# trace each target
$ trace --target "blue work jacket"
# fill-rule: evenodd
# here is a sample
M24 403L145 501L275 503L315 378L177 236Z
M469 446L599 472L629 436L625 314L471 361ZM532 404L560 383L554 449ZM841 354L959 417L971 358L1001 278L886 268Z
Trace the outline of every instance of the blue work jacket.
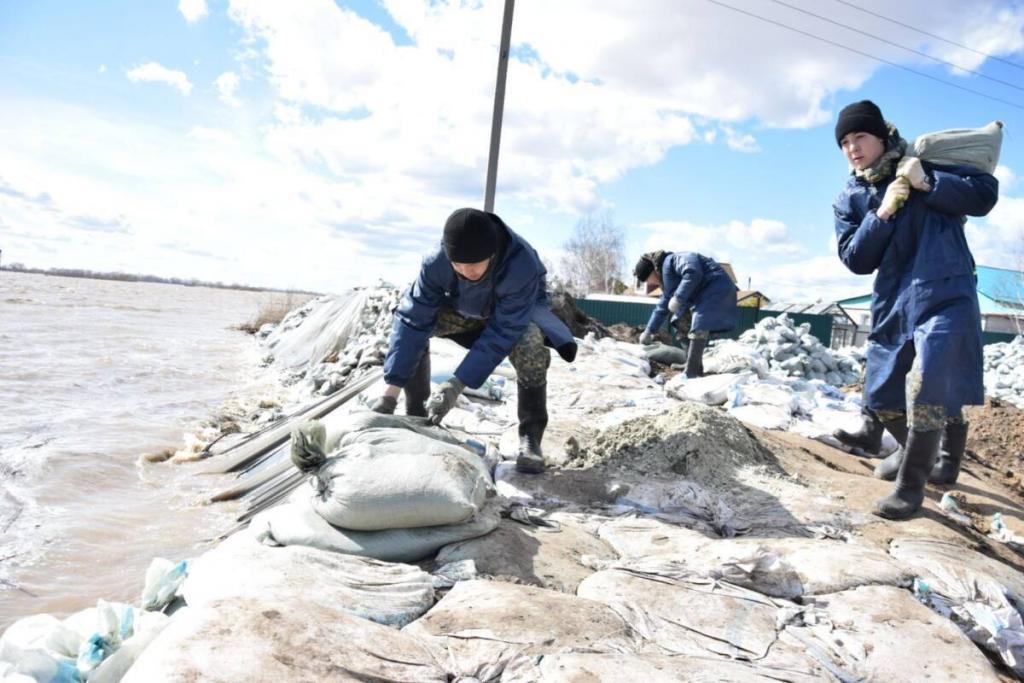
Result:
M737 288L727 273L714 259L692 252L668 252L664 258L661 269L662 296L651 315L647 327L648 331L655 333L662 327L670 312L668 306L672 298L680 299L680 306L670 322L675 322L688 308L692 310L691 331L721 332L735 329L737 322Z

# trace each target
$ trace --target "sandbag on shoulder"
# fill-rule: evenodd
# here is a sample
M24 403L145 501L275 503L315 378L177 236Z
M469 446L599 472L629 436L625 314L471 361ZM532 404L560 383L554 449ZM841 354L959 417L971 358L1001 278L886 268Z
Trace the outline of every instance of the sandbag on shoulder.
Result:
M990 174L994 172L999 160L1003 134L1003 122L995 121L981 128L969 129L953 129L924 134L915 139L913 146L913 154L922 160L938 165L953 166L963 165L976 168Z
M450 444L406 429L384 428L352 432L342 437L340 445L312 476L316 494L312 496L312 506L329 524L346 529L361 531L425 527L465 522L482 508L493 486L487 466L476 454L461 446Z

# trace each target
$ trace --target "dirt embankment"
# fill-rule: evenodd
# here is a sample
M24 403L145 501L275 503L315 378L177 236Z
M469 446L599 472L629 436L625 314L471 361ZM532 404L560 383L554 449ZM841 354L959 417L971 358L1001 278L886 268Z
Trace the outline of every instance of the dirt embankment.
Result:
M965 408L964 413L970 425L967 448L968 458L966 465L974 470L977 475L1002 483L1015 493L1019 501L1024 502L1024 410L997 399L987 398L984 406L972 406ZM975 462L979 467L972 467Z

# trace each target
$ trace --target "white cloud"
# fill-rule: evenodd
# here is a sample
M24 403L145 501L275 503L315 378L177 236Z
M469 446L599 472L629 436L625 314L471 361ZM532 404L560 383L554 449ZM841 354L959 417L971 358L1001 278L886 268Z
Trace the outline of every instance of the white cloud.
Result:
M179 0L178 8L181 13L188 23L192 23L196 22L208 15L208 8L205 0Z
M222 74L215 79L214 84L218 90L219 94L219 99L223 102L231 106L241 106L240 100L235 96L240 84L240 78L236 73L229 71Z
M169 85L185 95L189 95L193 86L184 72L170 69L156 62L149 62L133 68L126 72L127 78L133 82L157 82Z
M726 136L726 143L729 148L735 151L746 153L753 153L761 150L755 138L749 133L743 134L739 133L729 126L722 126Z
M99 74L103 74L107 71L107 67L105 64L101 64L98 68L98 70L97 70Z
M998 165L994 172L995 177L999 180L1001 193L1014 186L1016 179L1015 173L1008 167L1004 165Z

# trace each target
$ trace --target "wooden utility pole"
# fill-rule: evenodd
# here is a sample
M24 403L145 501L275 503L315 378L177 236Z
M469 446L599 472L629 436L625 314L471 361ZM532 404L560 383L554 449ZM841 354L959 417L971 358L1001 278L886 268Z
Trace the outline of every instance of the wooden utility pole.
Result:
M493 212L494 208L497 168L499 153L508 60L510 47L510 39L514 5L514 0L505 0L499 55L492 121L489 156L486 183L484 211Z

